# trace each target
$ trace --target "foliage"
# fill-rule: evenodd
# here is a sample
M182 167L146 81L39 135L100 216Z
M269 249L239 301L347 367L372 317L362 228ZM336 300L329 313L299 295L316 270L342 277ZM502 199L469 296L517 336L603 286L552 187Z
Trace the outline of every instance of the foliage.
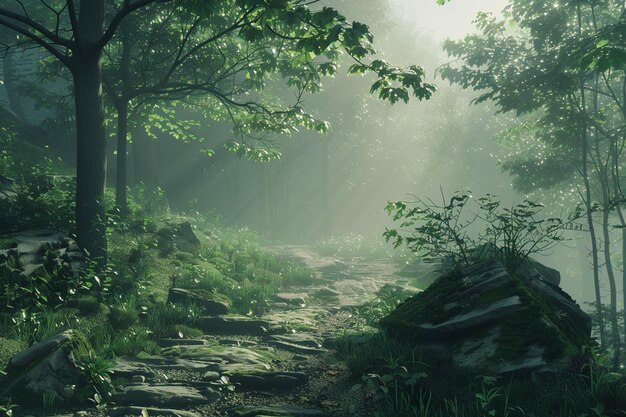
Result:
M96 408L100 410L105 407L107 402L112 396L114 389L111 378L112 370L114 366L114 361L100 356L90 350L86 355L81 355L75 359L76 364L82 375L85 380L85 384L77 388L78 401L83 402L88 400L94 403Z
M387 240L392 240L396 248L404 242L411 251L422 253L426 256L442 257L452 260L454 265L470 265L491 256L496 256L502 260L506 267L513 270L525 262L530 255L544 253L563 240L562 231L564 223L560 218L541 218L540 213L543 206L536 202L527 200L510 208L502 207L501 202L491 194L473 201L472 194L457 192L450 199L439 204L431 200L425 201L419 199L413 203L399 202L390 202L386 209L395 221L401 221L400 229L387 229L384 235ZM474 231L478 226L480 231Z
M0 233L13 232L29 228L54 228L71 233L74 229L74 177L69 177L39 174L31 176L26 176L15 183L14 190L16 194L14 199L0 199L0 209L4 213L0 221Z
M352 375L361 380L353 389L363 392L366 400L371 401L375 411L373 415L381 417L401 416L438 417L515 417L530 416L537 417L552 416L567 417L624 415L626 408L624 379L622 375L611 373L593 358L581 373L564 373L556 375L545 375L533 381L529 376L515 375L506 378L471 374L447 361L437 362L426 352L417 347L399 342L377 332L351 333L340 336L337 341L338 353L347 363Z
M415 293L393 285L386 284L378 291L376 295L366 302L358 306L352 308L351 310L355 317L363 319L367 325L373 326L377 326L380 319L388 315L401 303Z

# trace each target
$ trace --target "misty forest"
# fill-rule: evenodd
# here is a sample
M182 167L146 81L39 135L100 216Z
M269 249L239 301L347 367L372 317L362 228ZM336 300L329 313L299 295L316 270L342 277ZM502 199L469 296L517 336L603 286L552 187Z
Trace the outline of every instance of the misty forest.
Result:
M626 4L619 0L0 0L0 416L343 417L626 417L626 77Z

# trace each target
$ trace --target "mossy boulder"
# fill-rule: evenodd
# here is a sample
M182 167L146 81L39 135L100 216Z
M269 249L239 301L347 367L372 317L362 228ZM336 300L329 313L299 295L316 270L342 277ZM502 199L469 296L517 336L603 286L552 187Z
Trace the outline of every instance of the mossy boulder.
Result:
M489 259L476 265L456 270L440 277L428 288L397 307L391 314L380 321L381 327L392 337L419 344L424 350L443 360L451 360L458 367L495 374L534 372L557 372L571 368L581 356L584 346L591 343L591 321L569 295L537 273L510 273L497 259Z
M182 252L195 253L200 249L201 245L200 241L194 232L190 223L185 221L177 224L173 223L169 224L162 228L157 233L158 247L162 253L171 253L177 250Z
M75 357L84 353L88 347L88 343L83 335L73 330L68 330L32 346L27 349L16 354L10 359L6 369L7 376L0 383L0 395L31 401L40 401L45 398L52 397L60 401L71 401L75 399L75 388L85 383L82 373L75 363Z

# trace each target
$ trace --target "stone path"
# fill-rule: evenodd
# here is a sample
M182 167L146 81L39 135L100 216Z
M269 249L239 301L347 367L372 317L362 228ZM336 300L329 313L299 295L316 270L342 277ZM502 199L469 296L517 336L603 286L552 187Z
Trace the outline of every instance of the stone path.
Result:
M284 246L273 249L279 254L316 271L316 282L308 286L288 288L276 297L273 310L263 317L211 316L202 319L201 327L206 335L201 338L188 340L165 339L160 341L163 351L159 358L124 358L119 360L115 375L130 381L114 398L115 406L105 411L110 417L141 416L144 408L149 416L225 416L248 417L277 416L303 417L348 416L347 405L358 400L350 389L353 383L344 364L338 360L333 350L327 348L352 316L343 307L361 304L386 284L408 286L408 280L393 275L394 266L385 261L344 260L320 256L305 247Z

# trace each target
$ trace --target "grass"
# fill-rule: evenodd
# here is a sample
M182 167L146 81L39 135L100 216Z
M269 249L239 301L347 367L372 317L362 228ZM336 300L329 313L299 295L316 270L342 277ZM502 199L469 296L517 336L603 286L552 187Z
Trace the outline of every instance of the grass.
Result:
M490 416L577 417L626 416L626 378L595 366L589 366L581 373L568 373L540 377L539 381L519 376L509 378L476 375L448 363L436 362L416 346L402 343L388 337L376 330L371 330L364 332L351 332L340 336L337 341L337 351L346 363L356 382L355 389L364 390L366 396L372 399L373 415L381 417L403 416L434 417L481 417Z

